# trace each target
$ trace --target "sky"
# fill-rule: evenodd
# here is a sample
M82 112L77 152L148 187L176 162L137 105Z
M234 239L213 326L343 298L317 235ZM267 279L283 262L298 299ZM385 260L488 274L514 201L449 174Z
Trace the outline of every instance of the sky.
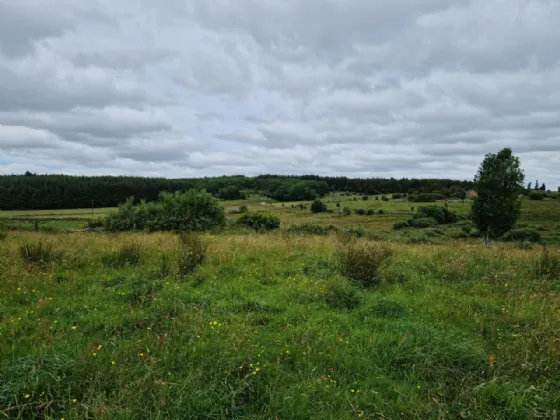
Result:
M528 181L546 182L549 189L560 186L560 0L273 0L0 0L0 173L57 173L192 177L231 174L312 174L357 177L427 177L472 179L485 155L509 146L519 156Z

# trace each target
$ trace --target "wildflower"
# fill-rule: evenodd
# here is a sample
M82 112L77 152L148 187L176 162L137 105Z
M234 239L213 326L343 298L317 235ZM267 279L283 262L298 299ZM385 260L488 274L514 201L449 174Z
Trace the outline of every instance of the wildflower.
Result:
M111 364L114 365L117 363L114 361L112 361Z
M258 366L255 370L255 372L259 372L260 370L260 369Z
M31 396L29 394L25 394L24 398L25 397L27 399Z
M139 355L140 357L144 357L144 353L140 353Z
M73 399L72 401L74 404L77 403L77 399Z
M98 345L97 350L101 350L102 346L103 345Z
M98 355L96 354L98 353L94 352L92 354L94 357Z
M72 330L76 330L77 329L77 325L76 327L75 325L71 327Z
M355 390L353 389L350 390L352 391L350 392L355 393Z

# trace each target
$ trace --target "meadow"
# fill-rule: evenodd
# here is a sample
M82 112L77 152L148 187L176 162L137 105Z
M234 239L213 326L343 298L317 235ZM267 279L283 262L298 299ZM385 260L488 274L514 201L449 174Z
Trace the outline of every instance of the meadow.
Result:
M408 219L412 207L422 204L346 197L326 199L331 210L339 200L341 207L383 209L383 214L342 216L336 213L314 215L293 203L260 205L261 199L224 203L228 212L245 203L251 210L265 209L280 216L283 228L273 233L257 233L233 229L199 238L209 244L198 269L184 271L184 260L190 256L176 234L67 232L87 225L92 209L49 212L1 212L1 221L7 229L0 242L0 418L82 419L231 418L258 419L414 419L443 418L499 419L557 419L560 406L560 258L560 201L524 202L520 225L540 231L547 248L500 242L487 249L479 238L455 238L457 226L446 226L433 236L422 229L406 233L392 230L393 223ZM370 249L380 257L373 261L354 261L375 273L375 282L366 286L353 281L343 263L353 249ZM338 226L341 231L324 236L289 233L286 227L303 223ZM467 213L470 203L450 202L448 206L458 213ZM343 230L360 227L369 233L358 239ZM94 219L114 210L94 211ZM33 219L39 219L39 232L35 232Z

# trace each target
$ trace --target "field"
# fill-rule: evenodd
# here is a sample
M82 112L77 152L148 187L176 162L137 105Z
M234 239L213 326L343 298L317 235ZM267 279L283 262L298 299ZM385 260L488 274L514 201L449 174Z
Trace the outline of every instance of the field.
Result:
M393 232L393 222L408 219L412 203L332 196L329 208L341 199L341 207L383 209L385 213L369 216L329 214L314 215L291 206L295 203L260 205L258 200L224 203L228 211L245 203L253 211L265 207L282 218L282 230L264 235L234 230L202 237L209 242L206 261L192 274L180 274L183 252L176 234L66 232L86 226L92 210L0 213L7 232L0 245L0 418L103 419L201 418L294 419L416 419L439 418L507 419L558 418L560 404L560 282L559 275L560 201L524 202L520 226L538 230L549 245L544 252L538 244L524 249L513 243L499 243L488 249L477 238L455 239L456 226L444 226L439 234ZM354 247L372 247L382 258L366 267L377 272L378 284L365 288L349 281L339 261ZM309 222L345 229L363 227L369 234L354 240L339 234L320 236L288 234L284 227ZM458 213L467 213L469 203L448 203ZM94 219L114 210L95 210ZM34 219L39 220L39 232L34 232Z

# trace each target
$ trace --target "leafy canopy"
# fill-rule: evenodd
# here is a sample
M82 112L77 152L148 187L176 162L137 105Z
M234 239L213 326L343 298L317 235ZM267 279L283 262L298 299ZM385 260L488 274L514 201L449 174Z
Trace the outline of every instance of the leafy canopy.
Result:
M524 174L520 167L520 160L514 156L510 148L506 148L495 154L487 154L480 167L475 177L475 188L478 194L474 199L472 207L472 218L477 227L484 235L486 240L500 237L511 229L519 218L521 205L520 196L524 188Z

